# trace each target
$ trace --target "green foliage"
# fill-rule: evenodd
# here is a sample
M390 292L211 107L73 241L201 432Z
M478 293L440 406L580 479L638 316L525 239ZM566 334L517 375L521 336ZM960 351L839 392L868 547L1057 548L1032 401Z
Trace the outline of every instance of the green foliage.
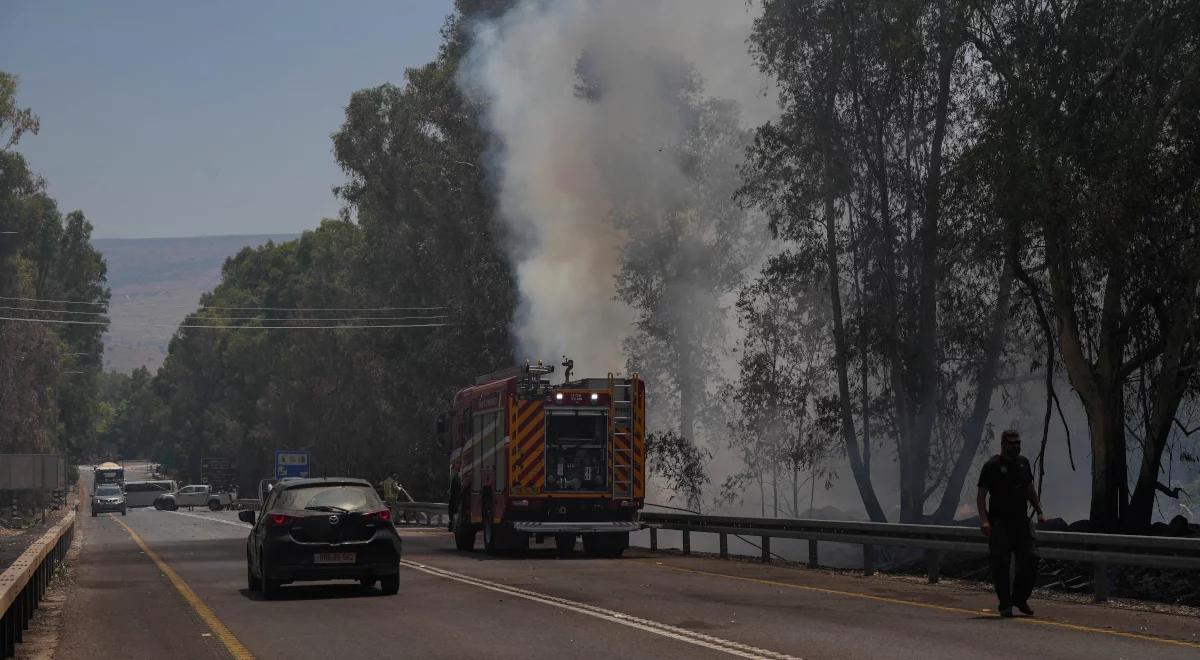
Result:
M664 432L647 434L646 443L647 460L650 467L650 474L664 480L669 491L683 496L689 509L696 512L702 512L702 499L703 489L710 482L707 466L712 457L711 451L696 445L694 441L668 429Z
M91 225L78 210L63 217L52 199L46 195L44 183L30 172L22 155L13 149L25 132L37 133L38 119L29 109L17 109L15 77L0 71L0 229L0 292L6 307L23 309L4 310L3 316L43 319L62 319L64 315L41 313L35 309L63 309L65 305L33 301L60 300L107 303L104 260L91 244ZM97 381L100 374L103 325L63 325L0 320L0 429L0 452L64 452L72 462L88 458L95 452L98 428L105 413L97 398ZM95 311L98 307L70 305L71 310Z
M448 407L453 392L471 382L474 376L512 363L510 328L516 288L501 246L506 237L493 219L495 206L481 164L489 142L480 128L478 109L459 92L456 71L468 34L461 16L451 17L443 31L446 41L437 60L406 72L404 87L389 84L353 93L345 112L345 124L333 136L334 155L348 179L334 192L346 203L341 220L327 220L296 240L245 250L225 263L222 283L202 300L202 305L285 309L411 307L438 308L435 312L365 312L353 316L436 315L450 327L305 331L181 328L153 382L140 391L136 386L126 413L114 423L114 440L146 447L168 468L197 478L201 457L228 456L238 463L245 489L270 473L273 450L309 448L318 474L345 474L377 480L395 470L416 498L439 499L445 496L447 449L436 444L435 417ZM188 318L199 323L228 315L204 308ZM136 392L147 391L153 396L134 406ZM288 312L247 312L268 319ZM463 3L487 12L492 3ZM247 320L241 326L280 325Z

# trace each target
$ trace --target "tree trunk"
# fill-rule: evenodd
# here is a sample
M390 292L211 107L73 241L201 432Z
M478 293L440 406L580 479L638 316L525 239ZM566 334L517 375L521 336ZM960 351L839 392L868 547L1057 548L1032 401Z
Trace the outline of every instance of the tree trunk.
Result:
M758 472L757 479L760 491L760 516L765 517L766 508L765 493L765 485L764 487L765 479L764 472L760 469Z
M1060 352L1071 383L1083 404L1088 420L1092 458L1092 488L1089 518L1091 532L1117 532L1122 504L1122 493L1126 491L1124 409L1122 385L1118 376L1124 344L1118 331L1120 315L1122 272L1119 266L1110 269L1104 285L1102 328L1097 348L1098 360L1093 365L1085 354L1075 306L1075 295L1069 245L1064 232L1069 231L1069 222L1062 218L1046 217L1043 222L1047 268L1057 326Z
M925 206L919 233L921 237L918 316L918 336L916 342L916 395L914 425L909 431L908 482L902 496L902 511L907 510L908 523L924 521L924 506L928 485L931 445L939 407L939 373L937 301L939 238L938 226L941 212L943 155L953 66L960 39L944 25L940 28L937 97L935 103L935 114L925 186ZM950 21L944 15L942 21Z
M1126 490L1124 412L1123 396L1119 391L1106 397L1098 407L1089 411L1088 418L1092 452L1092 490L1089 517L1091 531L1113 533L1119 531L1119 521L1124 508L1123 494Z
M1195 314L1196 290L1196 277L1200 270L1200 266L1194 266L1183 289L1185 293L1177 303L1169 326L1164 332L1165 341L1160 368L1155 376L1154 399L1150 419L1146 421L1145 440L1138 479L1127 509L1122 517L1121 527L1128 533L1141 533L1148 529L1151 523L1163 453L1173 425L1177 411L1190 379L1190 368L1194 366L1195 354L1191 342L1192 320Z
M873 487L870 476L863 461L855 432L848 376L849 360L846 334L844 326L841 298L836 227L836 210L834 200L830 153L825 155L825 168L824 221L826 228L826 254L831 311L834 327L835 361L839 389L841 428L843 439L853 475L865 508L870 519L879 522L886 522L886 518Z
M778 480L778 462L774 460L772 467L772 483L774 516L778 518L779 514Z
M961 499L962 488L981 443L987 419L991 410L991 400L995 391L1000 358L1009 322L1008 304L1013 282L1013 274L1009 260L1005 259L1001 273L996 306L993 310L989 332L984 349L971 413L963 427L963 444L955 461L940 503L932 517L935 522L946 522L952 520Z
M795 517L800 517L800 514L798 506L798 497L799 475L798 465L793 462L792 496L793 494L793 510L792 515Z

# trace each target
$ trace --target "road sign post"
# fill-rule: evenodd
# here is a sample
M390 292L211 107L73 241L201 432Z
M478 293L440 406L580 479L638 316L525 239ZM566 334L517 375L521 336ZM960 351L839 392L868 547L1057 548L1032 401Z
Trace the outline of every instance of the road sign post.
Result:
M306 450L275 450L275 478L280 479L291 477L311 477L310 464L310 452Z

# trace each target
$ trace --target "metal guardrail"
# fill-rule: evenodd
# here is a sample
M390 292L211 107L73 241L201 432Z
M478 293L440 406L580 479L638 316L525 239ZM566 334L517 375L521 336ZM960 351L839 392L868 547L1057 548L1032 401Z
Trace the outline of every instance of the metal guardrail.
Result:
M63 562L74 536L76 513L73 506L60 521L23 552L0 576L0 610L3 614L0 618L0 657L7 658L15 656L16 644L23 641L23 632L28 629L30 620L47 590L56 570Z
M392 505L393 519L397 522L407 523L412 522L420 523L423 517L426 525L444 524L448 516L448 505L444 503L424 502L397 502Z
M720 557L728 558L728 535L752 536L761 538L761 559L770 562L770 538L808 539L810 568L818 566L818 542L825 541L862 545L863 549L863 569L866 576L875 572L875 549L880 546L909 547L925 549L927 574L930 582L938 582L942 553L948 551L988 554L988 539L975 527L842 521L711 516L649 512L642 512L641 521L650 527L652 551L658 549L657 529L668 529L682 531L682 553L690 554L690 536L692 532L715 533L720 537ZM1093 590L1096 601L1107 601L1109 587L1107 569L1110 564L1185 569L1200 569L1200 539L1065 532L1037 531L1036 536L1038 554L1044 558L1089 562L1093 564Z
M658 550L658 529L681 530L683 555L691 554L690 535L694 532L718 534L721 558L728 558L728 535L759 537L761 541L761 560L771 562L771 538L803 539L808 541L808 566L819 567L819 545L821 541L861 545L863 550L863 572L869 576L875 572L876 548L889 546L925 549L927 577L931 583L939 582L941 558L946 551L988 555L988 540L977 527L799 519L711 516L643 511L639 520L650 530L650 550ZM1037 531L1036 536L1038 553L1042 558L1086 562L1093 564L1093 593L1098 603L1107 600L1109 591L1108 566L1113 565L1133 565L1160 568L1200 570L1200 538L1186 538L1067 532ZM448 514L447 503L406 502L393 505L395 520L402 522L441 522Z

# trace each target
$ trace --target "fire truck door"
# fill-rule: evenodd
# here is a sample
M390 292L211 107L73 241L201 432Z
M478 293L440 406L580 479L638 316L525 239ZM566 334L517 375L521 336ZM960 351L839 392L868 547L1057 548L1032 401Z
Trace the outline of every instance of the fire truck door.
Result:
M481 438L479 443L481 455L482 484L494 492L495 482L494 464L495 460L495 441L496 429L495 422L497 415L493 411L481 415Z

